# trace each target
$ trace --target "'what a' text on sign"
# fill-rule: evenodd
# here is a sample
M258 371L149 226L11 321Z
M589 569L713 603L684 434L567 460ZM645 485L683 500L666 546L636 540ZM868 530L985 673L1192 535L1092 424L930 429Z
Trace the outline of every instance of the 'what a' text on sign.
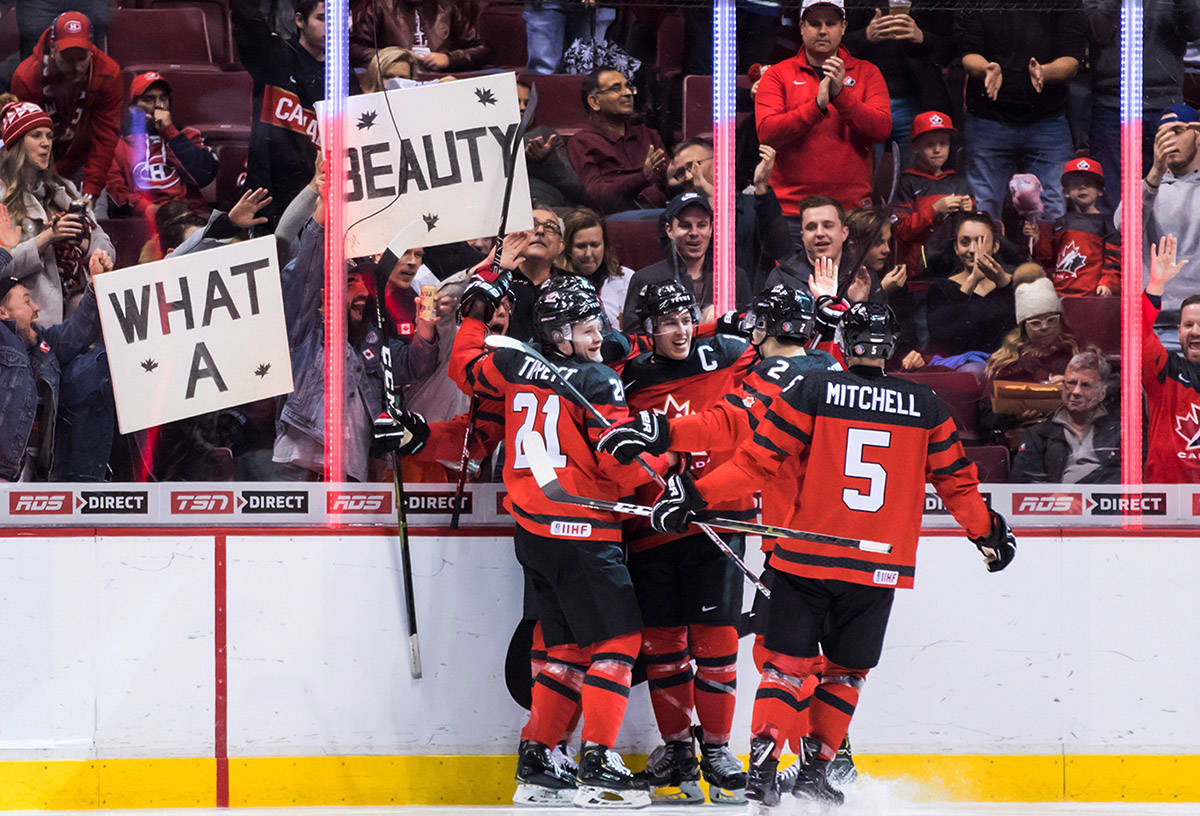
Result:
M349 97L345 104L344 134L347 147L344 222L347 226L345 253L351 257L381 253L396 234L412 223L424 225L420 246L431 246L494 235L498 228L506 179L504 157L516 134L519 120L515 74L502 73ZM529 187L524 150L517 151L507 230L528 230L532 225ZM316 103L322 130L325 126L323 102Z
M275 239L267 237L118 270L96 277L94 283L113 384L120 431L126 433L291 392L293 386Z

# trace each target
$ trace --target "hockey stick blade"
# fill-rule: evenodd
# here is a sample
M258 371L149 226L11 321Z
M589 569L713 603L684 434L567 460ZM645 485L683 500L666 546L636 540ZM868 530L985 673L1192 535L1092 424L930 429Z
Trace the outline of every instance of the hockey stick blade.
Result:
M567 492L558 480L541 436L534 431L525 435L523 448L534 478L539 487L548 498L555 502L649 518L653 508L644 505L578 496ZM891 545L883 542L845 538L814 533L776 526L723 518L709 518L704 522L713 527L769 537L791 538L825 544L858 549L868 552L887 554L892 551Z

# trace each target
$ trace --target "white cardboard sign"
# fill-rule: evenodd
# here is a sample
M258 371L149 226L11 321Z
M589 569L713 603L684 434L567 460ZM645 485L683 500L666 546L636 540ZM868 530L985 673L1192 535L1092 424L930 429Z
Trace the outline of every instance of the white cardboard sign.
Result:
M95 277L94 283L113 385L120 432L126 433L293 391L293 384L275 241L271 236L118 270Z
M505 182L503 155L515 134L519 121L515 74L501 73L349 97L344 118L347 172L343 223L347 225L345 251L348 258L381 253L394 235L411 223L424 223L423 247L494 235L498 229ZM507 228L512 231L532 228L530 193L523 149L517 155ZM323 141L325 103L317 102Z

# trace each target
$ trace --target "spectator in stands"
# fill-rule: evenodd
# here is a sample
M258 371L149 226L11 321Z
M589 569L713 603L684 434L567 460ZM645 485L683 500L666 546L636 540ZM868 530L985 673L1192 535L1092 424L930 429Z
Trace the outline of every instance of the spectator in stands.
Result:
M525 133L525 154L531 195L533 199L555 208L563 208L575 205L583 200L584 190L577 173L569 158L565 141L552 127L532 123ZM527 108L530 89L529 85L518 81L517 88L519 108L522 115Z
M46 29L55 23L57 18L67 12L80 13L90 21L95 40L103 43L107 41L107 33L112 7L107 0L16 0L15 5L19 38L19 52L22 59L31 55L34 51L38 40Z
M1015 172L1031 172L1041 180L1045 216L1053 220L1064 213L1064 203L1055 174L1072 156L1073 146L1066 116L1068 83L1075 74L1086 50L1083 16L1079 11L1006 9L991 11L961 11L956 18L955 34L967 79L966 92L967 116L965 135L968 148L967 179L981 210L999 219L1009 180Z
M712 254L713 212L709 199L701 193L687 192L677 196L668 203L664 217L664 231L668 240L667 257L662 261L637 271L630 279L621 321L621 330L628 332L638 332L637 306L641 289L645 284L669 280L677 280L692 291L702 315L702 322L714 321L713 292L714 287ZM736 301L740 304L750 299L745 275L739 270L736 275L737 287Z
M423 286L437 287L438 281L429 270L423 268L424 248L412 248L407 250L398 258L385 283L385 308L398 334L406 338L412 335L416 328L418 315L421 307L421 291ZM361 259L355 270L367 275L368 287L374 294L377 268L375 259Z
M712 141L704 138L693 138L679 143L672 154L666 170L665 191L667 196L671 198L682 193L691 191L703 193L711 198L713 194L713 162L714 150Z
M22 61L13 77L12 91L20 100L40 105L52 119L54 134L54 159L57 172L64 178L76 180L82 170L82 193L93 200L104 188L118 139L123 95L119 65L93 44L90 21L77 11L60 14L42 34L31 56Z
M418 60L410 49L393 46L378 49L368 60L365 69L359 78L362 91L368 93L383 91L388 80L395 79L410 81L415 85L419 66Z
M1182 299L1200 291L1200 222L1196 217L1200 210L1200 155L1200 112L1185 104L1171 105L1160 117L1154 144L1154 162L1145 177L1142 189L1144 237L1146 252L1144 280L1150 277L1149 250L1165 235L1175 235L1180 259L1195 259L1187 270L1170 280L1162 294L1158 323L1154 328L1167 351L1179 351L1177 328ZM1121 212L1119 207L1113 222L1120 224Z
M127 111L127 124L108 174L107 193L117 207L131 208L142 214L168 200L184 199L195 210L208 209L200 190L216 178L219 161L198 130L186 126L181 129L174 123L171 111L171 88L166 79L156 72L146 72L135 77L131 84L131 103Z
M883 78L876 66L852 56L841 43L846 27L843 0L803 0L800 30L803 46L796 56L772 66L763 76L754 102L759 140L777 149L776 165L770 181L789 220L794 246L802 242L799 202L811 195L828 195L847 209L870 203L874 146L886 139L891 130L890 100Z
M1001 345L988 359L986 373L987 379L1038 383L1049 383L1061 376L1070 360L1085 348L1083 341L1070 329L1062 315L1061 300L1044 272L1032 264L1025 264L1014 271L1013 280L1014 314L1017 326L1006 335Z
M1200 420L1197 407L1200 395L1200 294L1195 291L1183 299L1180 307L1176 344L1182 351L1168 352L1156 331L1156 318L1167 287L1189 261L1185 259L1177 261L1177 242L1174 235L1168 234L1150 247L1150 265L1142 311L1143 345L1141 377L1148 409L1144 479L1152 483L1200 483Z
M353 8L349 38L350 60L353 67L366 67L375 50L389 46L411 49L424 72L468 71L484 67L491 63L492 49L480 36L480 8L475 0L366 0Z
M568 146L568 154L584 186L585 200L596 210L605 214L664 206L663 183L668 160L659 134L634 120L635 90L624 75L614 70L599 69L584 77L581 92L582 103L590 116L590 125L573 136Z
M1063 169L1062 186L1067 203L1067 212L1052 223L1027 220L1023 228L1023 235L1034 240L1033 257L1053 278L1054 288L1063 296L1086 295L1110 296L1119 293L1121 268L1120 234L1110 216L1099 211L1098 202L1105 185L1102 165L1093 158L1080 157L1067 162Z
M849 232L845 224L845 214L840 201L822 195L815 195L802 200L797 207L798 218L802 228L798 242L800 249L791 256L780 261L767 277L762 289L766 290L781 283L792 288L807 289L816 261L822 258L831 259L839 274L839 281L850 272L847 267L849 260L843 251Z
M564 222L554 211L539 202L535 202L532 210L533 228L523 233L510 233L505 239L505 246L501 254L502 258L513 258L512 279L510 294L513 306L509 334L521 340L529 340L533 335L532 313L539 289L552 275L570 274L556 264L563 251Z
M13 223L20 229L23 240L15 246L10 274L21 280L39 306L46 326L60 323L86 288L89 256L103 250L111 259L115 254L111 241L96 223L94 213L73 184L57 175L52 155L53 150L52 121L36 104L15 101L0 111L0 140L5 144L0 156L0 199L7 207Z
M0 482L45 480L60 462L55 460L65 452L58 451L55 444L62 370L100 338L100 325L94 290L90 284L86 286L78 309L65 321L52 323L40 320L39 305L29 289L15 276L0 276L0 348L4 349L6 363L0 367ZM11 267L12 256L2 247L13 241L15 225L4 214L0 219L0 270ZM112 270L112 261L106 252L93 253L90 263L92 277ZM94 438L99 443L103 429L95 429Z
M902 292L907 278L906 270L903 264L889 267L892 230L889 220L880 209L872 207L863 207L848 213L845 222L848 235L846 247L846 253L850 259L850 270L840 283L838 294L852 303L866 301L888 303L897 292Z
M914 118L919 111L950 110L951 100L941 71L954 58L953 17L950 11L922 7L925 3L919 0L912 6L890 3L885 0L876 0L868 7L848 11L848 30L845 41L850 53L878 67L887 84L892 122L890 140L900 151L894 158L902 167L910 165L912 158L909 136Z
M1015 325L1012 276L994 256L999 247L996 224L984 213L969 212L958 214L954 248L958 269L950 278L932 280L928 295L928 325L933 358L926 360L904 358L905 369L918 368L927 363L983 374L986 357L997 349L1005 336Z
M1115 483L1120 481L1121 448L1119 414L1107 410L1104 404L1111 368L1104 356L1092 350L1072 356L1059 383L1063 393L1062 405L1049 420L1037 423L1024 431L1019 449L1013 462L1012 481L1026 483Z
M1184 76L1183 57L1189 43L1200 39L1200 3L1195 0L1147 0L1142 4L1143 26L1141 76L1142 88L1143 172L1153 162L1154 124L1168 107L1184 102L1182 91ZM1112 212L1120 202L1121 136L1120 104L1121 60L1120 34L1121 0L1083 0L1082 7L1087 28L1091 85L1090 152L1110 173L1103 197L1102 209Z
M231 16L234 35L241 61L254 80L251 138L247 163L246 188L267 188L274 201L264 214L268 220L255 230L257 235L273 232L283 210L308 183L314 172L318 133L314 104L325 97L325 3L321 0L298 0L294 19L297 36L286 41L274 33L264 18L257 0L231 0ZM359 87L355 74L350 71L348 92L357 94Z
M896 193L892 218L898 260L904 263L909 273L908 287L921 303L928 284L928 259L949 253L954 242L954 213L974 210L975 202L965 178L948 165L953 137L956 132L950 115L935 110L921 112L913 120L910 134L913 162L901 175Z
M523 14L525 23L528 59L526 70L534 74L552 74L559 73L565 48L580 39L587 41L594 39L603 41L609 27L616 18L616 8L601 6L594 0L525 0Z
M560 265L569 272L588 279L599 293L601 304L612 325L619 327L630 281L635 271L620 264L609 241L605 220L594 211L587 208L580 208L569 214L565 220L564 247Z
M277 422L273 458L287 479L312 480L323 471L325 430L324 419L324 332L322 316L324 273L324 231L319 207L317 217L304 228L299 255L280 273L295 389L285 399ZM379 328L373 324L373 315L367 313L368 286L360 273L347 274L347 336L345 350L343 434L346 477L356 481L367 481L373 420L384 407L383 383L379 349L382 340ZM418 318L414 335L409 343L397 338L389 339L396 386L417 382L433 373L438 359L434 324Z

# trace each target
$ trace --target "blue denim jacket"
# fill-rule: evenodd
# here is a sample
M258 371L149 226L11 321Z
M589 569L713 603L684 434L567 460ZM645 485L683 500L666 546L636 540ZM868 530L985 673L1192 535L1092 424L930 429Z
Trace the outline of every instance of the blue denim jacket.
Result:
M282 433L284 424L324 445L324 327L319 309L324 285L324 230L311 220L303 229L298 254L280 271L294 385L294 391L285 398L284 405L276 423L277 434ZM344 438L345 471L356 478L365 478L371 441L370 423L383 407L383 378L379 355L380 333L371 326L360 345L344 344L344 416L347 424L364 430ZM397 340L390 340L394 381L399 386L430 376L437 367L437 346L414 335L410 344Z
M62 368L87 349L101 334L94 290L89 284L80 304L66 321L44 329L37 328L37 343L27 349L12 320L0 320L0 478L11 481L18 477L35 418L40 394L47 402L46 421L37 466L40 475L50 473L53 460ZM7 266L7 252L0 256L0 271Z

